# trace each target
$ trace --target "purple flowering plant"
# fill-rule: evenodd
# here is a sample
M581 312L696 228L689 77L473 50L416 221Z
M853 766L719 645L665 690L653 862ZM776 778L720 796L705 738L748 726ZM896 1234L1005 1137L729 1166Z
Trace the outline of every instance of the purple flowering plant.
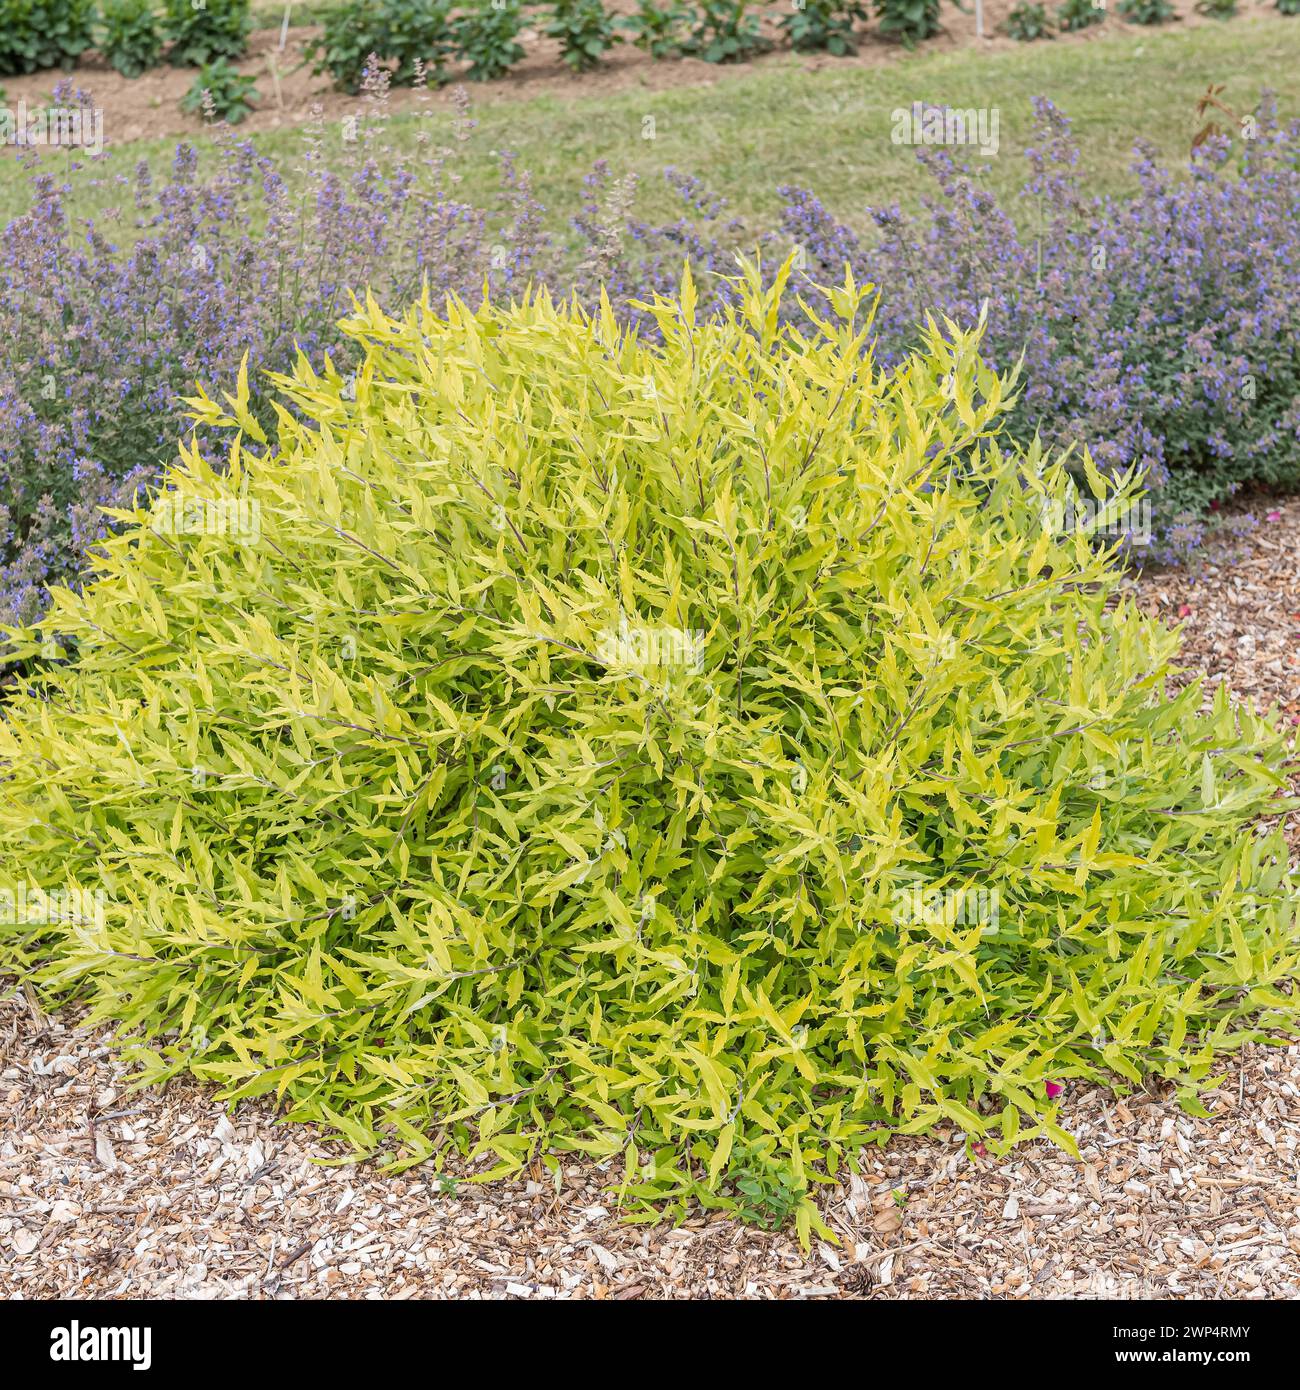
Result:
M1000 371L1024 357L1023 388L1007 428L1024 442L1037 434L1054 450L1086 442L1100 467L1117 472L1135 464L1145 470L1156 517L1155 559L1180 559L1204 540L1210 509L1249 483L1294 490L1300 475L1300 121L1281 126L1267 97L1235 145L1220 133L1194 150L1185 178L1162 167L1144 141L1135 152L1138 193L1129 199L1088 197L1078 170L1079 152L1064 116L1044 98L1035 102L1036 137L1026 155L1029 171L1014 208L1001 206L981 177L940 147L918 152L937 188L918 214L874 208L875 238L859 238L806 191L787 187L784 232L802 248L814 279L841 272L845 262L881 289L877 351L887 363L906 354L927 314L969 324L986 311L985 357Z
M433 294L517 293L531 282L594 304L603 285L620 314L653 331L635 302L672 289L688 259L701 290L701 313L724 310L733 251L754 243L697 178L665 171L682 204L677 219L651 226L634 216L635 182L596 165L565 232L554 231L523 170L501 155L499 195L478 207L462 195L457 151L474 126L461 93L448 148L423 124L409 154L389 139L385 74L368 73L364 116L341 130L316 121L304 130L301 159L289 171L224 129L206 161L182 144L166 176L155 180L145 163L113 180L118 206L89 224L71 214L76 188L100 180L95 158L50 164L23 150L31 203L0 238L0 623L37 617L49 583L70 581L107 524L102 508L122 506L152 482L188 427L182 396L231 389L246 354L255 412L270 412L257 387L263 371L289 369L298 351L348 372L347 350L336 328L353 288L369 286L381 303L400 304L427 283ZM858 235L805 190L786 188L782 222L761 240L781 260L795 243L811 281L842 281L845 262L881 289L877 354L888 362L906 354L928 313L968 325L986 312L985 354L999 370L1024 357L1023 387L1007 428L1055 447L1085 441L1103 468L1146 467L1155 498L1161 558L1185 552L1202 538L1207 508L1249 482L1293 487L1300 453L1300 371L1293 349L1300 323L1300 139L1264 103L1253 140L1206 140L1181 178L1138 149L1139 192L1127 201L1086 196L1066 120L1042 100L1027 179L1015 206L1005 206L945 149L921 150L937 190L918 213L873 209L871 236ZM90 100L62 89L56 101Z
M145 163L115 181L122 203L100 221L78 226L68 208L79 181L97 181L95 159L52 166L30 149L19 153L31 185L30 207L10 223L0 244L0 622L29 621L43 610L47 585L74 580L86 550L105 534L104 508L125 506L139 489L152 483L188 428L184 402L197 381L214 390L232 387L246 353L255 411L270 412L256 386L264 370L289 370L298 351L347 371L347 347L334 325L349 310L351 289L369 286L384 303L400 303L421 291L476 297L486 282L498 294L545 282L594 302L604 281L619 301L674 281L686 256L704 271L726 268L718 236L709 225L722 208L706 205L692 180L669 174L685 201L683 217L661 228L631 217L632 184L598 165L589 177L570 240L550 237L525 172L503 153L496 204L479 208L459 197L455 147L439 148L424 130L406 155L388 139L387 76L376 69L367 76L365 114L342 130L310 123L292 179L248 142L219 127L212 161L203 171L194 147L182 143L166 177L156 181ZM473 124L461 93L454 123L454 144L469 138ZM90 98L63 85L54 98L64 105ZM716 281L715 305L727 289Z

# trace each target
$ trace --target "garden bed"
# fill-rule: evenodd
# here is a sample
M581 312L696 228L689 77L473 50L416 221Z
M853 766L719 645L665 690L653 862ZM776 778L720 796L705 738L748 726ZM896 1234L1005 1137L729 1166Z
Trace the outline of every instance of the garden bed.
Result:
M732 69L619 49L593 73L572 77L532 29L524 62L489 92L479 136L501 178L482 202L462 150L474 121L453 93L446 128L385 117L416 94L341 96L300 61L314 29L260 30L243 68L263 89L252 142L211 131L151 185L146 162L197 123L176 109L194 70L157 69L129 83L92 59L79 72L119 146L104 163L34 159L0 193L32 196L0 259L10 326L0 396L8 603L29 617L97 539L97 508L151 485L180 428L266 439L265 368L296 368L318 432L282 413L276 467L208 473L194 456L106 548L130 562L16 643L4 734L7 970L45 963L48 1016L27 988L0 977L0 1294L215 1297L1300 1297L1300 1047L1231 1049L1293 1032L1296 813L1256 843L1295 757L1250 704L1300 725L1300 502L1296 477L1295 285L1266 268L1294 264L1296 125L1236 75L1217 110L1240 136L1192 146L1194 97L1236 53L1263 86L1300 26L1256 19L1182 38L1114 24L1048 45L969 44L971 17L954 18L918 64L871 29L856 59L776 54ZM1155 526L1122 487L1114 531L1192 566L1118 576L1065 536L1088 495L1038 466L1008 489L991 452L971 454L950 491L874 477L900 446L887 421L933 416L944 450L990 423L999 393L962 328L899 368L933 313L984 327L985 360L1026 366L1006 439L1056 453L1085 440L1104 473L1153 459ZM434 331L414 319L381 350L335 320L352 287L396 308L424 279L440 295L490 287L502 345L550 343L547 357L479 363L500 396L551 411L550 436L520 429L454 384L424 405L447 434L421 445L399 409L373 412L374 366L400 386ZM880 395L852 424L835 412L862 363L851 329L785 412L736 386L777 322L817 321L716 276L753 242L824 283L851 269L834 313L855 324L861 283L879 284ZM504 517L545 595L645 546L648 515L693 528L652 648L618 611L552 626L567 684L518 656L513 597L465 610L465 592L518 592ZM954 177L946 151L921 151L942 198L920 217L890 204L888 112L920 98L1006 116L1001 152L1025 155L1024 187ZM660 105L707 174L754 162L780 215L732 223L689 174L665 179L686 210L661 226L632 216L638 158L682 152L643 144L642 122ZM583 516L593 447L547 447L544 506L531 478L539 440L609 429L592 396L650 428L618 434L644 504L559 540L554 516ZM676 626L686 613L719 614L714 635L757 631L740 573L763 576L765 659L710 665L708 733L690 786L678 741L667 779L657 727L698 728L706 633ZM1034 100L1031 143L1017 149L1017 107L1071 66L1092 160L1142 140L1130 202L1108 203L1054 102ZM530 280L591 303L599 289L640 338L596 373L577 310L534 323L518 292ZM690 378L719 384L655 412L658 373L676 381L685 337L637 302L656 288L729 325L736 341L690 335ZM891 748L890 793L928 873L887 883L868 863L881 746ZM231 1115L198 1080L130 1092L121 1039L82 1024L89 1005L160 1044L153 1077L192 1073L250 1097ZM727 457L714 419L807 428L808 449L742 454L709 514L704 473ZM531 546L486 481L441 474L448 458L497 458L536 512ZM538 201L557 160L575 180L584 151L563 122L623 144L567 202ZM357 418L375 446L372 478L334 466L324 426ZM870 238L836 217L836 172L853 165L872 192ZM751 710L797 711L790 691L820 692L753 764ZM418 522L431 500L485 543L448 546ZM680 506L657 466L694 456L700 497ZM4 102L44 102L55 74L8 80ZM545 680L547 697L499 718L501 672L512 692ZM376 677L424 649L450 654L383 690ZM1162 691L1202 674L1211 722ZM648 660L672 673L648 716L635 681ZM175 418L195 379L233 402ZM1154 623L1103 610L1115 587L1131 588ZM159 733L159 710L194 731L183 760ZM564 743L588 717L617 756ZM286 701L307 660L326 701ZM397 1176L340 1161L359 1152L414 1165ZM311 601L285 614L275 585L287 578ZM343 368L322 386L306 365L328 351ZM855 464L804 476L816 450ZM320 780L345 756L351 797ZM411 449L429 487L389 466ZM1162 620L1185 629L1175 670ZM1131 1076L1124 1101L1092 1083ZM830 710L854 699L850 739ZM515 163L507 125L533 141ZM836 643L804 650L823 619ZM336 124L282 132L317 111ZM336 119L366 109L352 142ZM662 785L691 798L672 816Z
M1300 1121L1300 1048L1254 1049L1228 1062L1204 1120L1184 1115L1170 1093L1151 1088L1119 1101L1100 1089L1075 1085L1063 1099L1062 1122L1078 1138L1082 1165L1044 1141L1021 1147L1006 1161L967 1152L960 1136L903 1137L868 1155L864 1180L825 1190L819 1201L842 1247L817 1242L805 1257L789 1231L770 1233L700 1213L681 1227L625 1225L604 1190L610 1175L591 1164L567 1164L560 1189L543 1172L483 1187L439 1180L428 1164L392 1178L365 1167L322 1168L313 1163L336 1150L309 1126L278 1127L270 1105L245 1104L229 1119L210 1091L186 1080L159 1091L128 1094L111 1036L45 1016L10 983L0 1010L0 1294L13 1296L286 1298L457 1297L600 1298L717 1297L1300 1298L1300 1211L1295 1184ZM1277 705L1299 721L1300 500L1255 505L1260 524L1246 557L1210 554L1200 570L1151 572L1136 581L1141 606L1185 627L1184 664L1244 698Z

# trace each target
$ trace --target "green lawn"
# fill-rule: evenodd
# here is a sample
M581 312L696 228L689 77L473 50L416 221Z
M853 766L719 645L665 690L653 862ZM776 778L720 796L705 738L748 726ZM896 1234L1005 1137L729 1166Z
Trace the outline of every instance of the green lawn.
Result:
M910 148L891 143L891 111L920 99L961 107L996 107L1000 114L1000 153L987 163L996 186L1019 185L1033 95L1047 94L1072 118L1085 150L1083 164L1093 190L1121 192L1132 185L1128 165L1134 139L1144 136L1172 158L1183 159L1194 127L1194 101L1211 81L1226 83L1225 99L1239 109L1251 107L1263 87L1275 90L1284 117L1300 112L1300 20L1278 17L1138 35L1114 33L1089 43L1042 42L1003 51L917 52L881 68L827 66L813 74L790 58L752 68L720 69L713 84L585 97L508 98L481 87L472 91L479 130L461 155L467 190L484 197L494 185L492 151L510 148L533 175L535 192L563 226L592 161L605 157L615 172L636 171L641 178L637 209L644 216L672 215L675 206L658 174L668 164L699 175L750 225L769 223L780 204L775 189L788 182L812 187L834 211L858 224L868 203L915 201L927 183ZM177 142L173 139L130 146L111 155L110 168L125 168L142 154L161 165ZM293 129L255 135L263 150L290 157L297 153L300 137ZM0 217L21 206L21 187L8 172L0 173ZM411 142L415 121L397 116L393 129L398 142ZM654 119L655 139L643 139L646 117Z

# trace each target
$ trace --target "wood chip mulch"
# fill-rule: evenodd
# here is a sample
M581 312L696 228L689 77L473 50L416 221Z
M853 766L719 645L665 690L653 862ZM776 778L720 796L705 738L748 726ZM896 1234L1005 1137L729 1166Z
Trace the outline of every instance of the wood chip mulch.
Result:
M1263 708L1276 704L1285 723L1300 723L1300 499L1263 499L1249 509L1259 523L1248 539L1244 553L1235 547L1209 551L1200 563L1185 569L1169 569L1143 575L1136 583L1138 603L1147 613L1184 626L1180 663L1190 676L1205 675L1208 696L1219 682L1226 682L1234 696Z
M1185 1116L1169 1094L1152 1089L1121 1100L1094 1087L1074 1086L1063 1099L1063 1122L1079 1139L1081 1165L1045 1142L1024 1146L1004 1162L968 1150L956 1133L904 1138L866 1156L866 1175L826 1191L822 1209L842 1244L816 1243L805 1256L790 1233L762 1231L702 1213L679 1228L624 1224L607 1192L611 1175L588 1163L566 1166L561 1187L543 1173L485 1186L439 1179L425 1166L391 1178L359 1166L321 1167L332 1147L310 1127L276 1125L268 1106L244 1103L231 1117L206 1088L185 1080L159 1091L129 1092L110 1036L43 1013L10 981L0 988L0 1296L11 1298L878 1298L1299 1298L1300 1290L1300 1047L1252 1049L1227 1062L1207 1120ZM1296 723L1300 713L1300 500L1267 503L1249 554L1186 571L1147 573L1135 585L1144 609L1185 626L1184 664Z

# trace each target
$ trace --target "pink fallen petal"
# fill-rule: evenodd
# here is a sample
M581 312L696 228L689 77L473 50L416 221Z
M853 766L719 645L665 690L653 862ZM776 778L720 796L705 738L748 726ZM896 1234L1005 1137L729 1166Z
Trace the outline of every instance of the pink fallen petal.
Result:
M1049 1081L1045 1083L1047 1096L1050 1099L1054 1099L1061 1095L1064 1089L1062 1084Z
M1267 513L1266 519L1270 522L1276 522L1281 519L1281 515L1280 511L1274 510Z
M1188 604L1181 604L1178 610L1178 615L1180 618L1184 618L1190 615L1192 610Z

